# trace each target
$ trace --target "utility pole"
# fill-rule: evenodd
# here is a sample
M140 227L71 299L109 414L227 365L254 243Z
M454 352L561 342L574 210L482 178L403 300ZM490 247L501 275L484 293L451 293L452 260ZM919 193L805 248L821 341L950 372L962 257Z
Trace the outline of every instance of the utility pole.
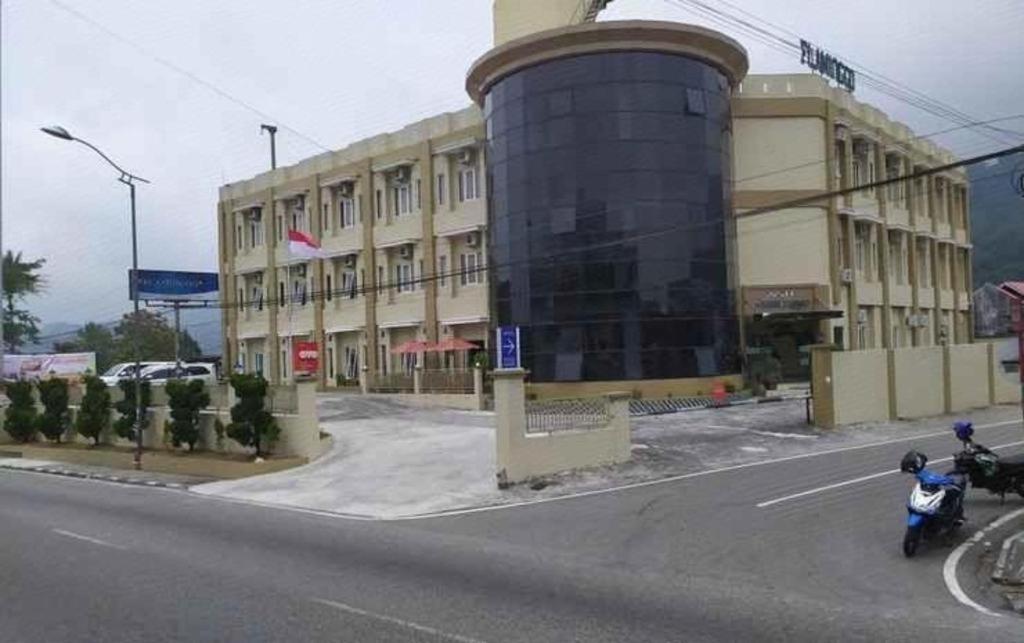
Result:
M276 134L278 129L277 126L266 124L261 124L261 134L264 130L270 134L271 164L271 170L276 169Z

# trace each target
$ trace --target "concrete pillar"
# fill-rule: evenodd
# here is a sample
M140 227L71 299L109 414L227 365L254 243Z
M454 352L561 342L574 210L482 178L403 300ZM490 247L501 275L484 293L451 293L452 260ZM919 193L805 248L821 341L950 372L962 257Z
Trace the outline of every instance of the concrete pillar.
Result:
M833 347L829 345L811 346L812 384L812 400L813 416L815 425L824 428L833 428L835 424L834 412L832 367Z
M496 446L497 482L499 488L506 488L509 484L509 469L512 446L517 436L526 435L525 378L527 372L523 369L499 369L492 372L494 383L494 400L496 423Z
M945 342L942 346L943 366L942 372L943 382L943 399L944 413L950 413L952 404L951 375L951 359L949 343Z
M474 367L473 372L473 387L477 410L484 410L485 406L484 393L484 372L482 368L478 367Z
M413 394L420 394L422 391L422 366L418 364L414 367L413 376Z
M369 369L365 364L361 370L361 374L359 382L360 386L361 393L365 395L369 394L370 390L370 376Z

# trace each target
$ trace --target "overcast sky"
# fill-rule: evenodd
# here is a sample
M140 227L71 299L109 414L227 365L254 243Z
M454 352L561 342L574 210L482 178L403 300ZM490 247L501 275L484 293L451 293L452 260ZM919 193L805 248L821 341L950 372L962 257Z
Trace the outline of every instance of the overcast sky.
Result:
M278 123L278 163L282 165L428 116L468 105L463 78L469 64L492 44L489 0L2 0L2 59L3 247L45 259L48 290L29 305L46 322L108 321L128 310L126 269L131 263L127 192L107 165L86 148L44 136L37 128L53 122L94 143L127 169L153 182L139 188L140 264L145 268L216 271L215 211L218 185L251 176L268 166L268 142L258 131L261 121ZM982 120L1024 112L1024 4L1017 0L863 0L731 0L732 4L816 42L838 54ZM799 56L784 54L688 12L672 0L615 0L600 19L650 18L692 22L724 30L747 47L752 72L800 72ZM856 93L924 134L953 125L861 85ZM938 139L962 155L999 148L999 144L968 131ZM1024 131L1024 119L1002 124Z

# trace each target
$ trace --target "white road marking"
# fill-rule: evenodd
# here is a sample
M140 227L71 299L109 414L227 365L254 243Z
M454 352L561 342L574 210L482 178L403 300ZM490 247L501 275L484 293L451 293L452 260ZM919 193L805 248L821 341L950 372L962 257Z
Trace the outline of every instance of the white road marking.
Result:
M461 643L483 643L482 640L445 632L437 629L401 619L365 610L343 603L314 597L313 602L338 609L342 611L400 626L425 634L446 640Z
M60 535L102 546L120 550L126 550L126 547L114 544L107 541L60 529L55 528L51 531Z
M791 500L842 487L893 474L900 473L900 469L893 469L831 484L811 489L766 501L757 504L756 508L763 508ZM998 449L1015 446L1024 445L1024 441L1015 441L1017 442L1008 443L991 447L993 449ZM929 463L938 463L953 460L952 456L929 461Z
M951 594L962 604L990 616L1004 616L1000 613L989 609L975 602L964 591L957 580L957 568L960 560L968 550L982 540L988 532L1024 514L1024 509L1018 509L1003 516L977 532L955 549L947 558L943 567L943 577L946 585Z
M808 439L815 440L820 438L816 435L795 434L760 430L743 427L737 427L721 425L704 425L708 428L728 430L750 433L763 436L787 439Z
M387 517L372 515L348 513L255 500L208 494L189 489L190 493L221 501L282 510L316 516L358 521L389 522L422 520L503 510L600 495L664 484L721 473L838 453L858 450L950 434L950 428L944 430L847 447L843 447L723 467L612 487L518 502L410 515ZM1020 424L1021 420L1008 420L994 423L975 425L975 430Z

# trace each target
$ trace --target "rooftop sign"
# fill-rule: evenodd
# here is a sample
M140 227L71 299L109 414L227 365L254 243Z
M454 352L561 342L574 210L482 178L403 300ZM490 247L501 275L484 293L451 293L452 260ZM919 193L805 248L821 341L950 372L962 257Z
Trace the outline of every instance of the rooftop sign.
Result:
M816 47L808 41L801 39L800 43L801 51L801 63L816 71L822 75L833 80L840 86L851 92L855 90L856 78L855 71L830 54Z

